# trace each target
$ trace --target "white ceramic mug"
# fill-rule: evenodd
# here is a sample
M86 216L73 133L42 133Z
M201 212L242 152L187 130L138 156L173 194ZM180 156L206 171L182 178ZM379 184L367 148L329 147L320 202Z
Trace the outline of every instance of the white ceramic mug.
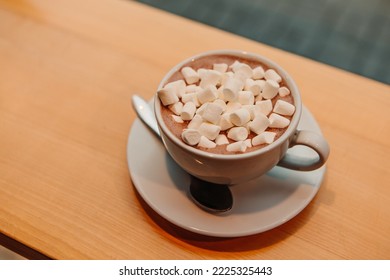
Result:
M281 136L272 143L262 148L252 151L239 154L220 154L210 153L193 147L186 144L172 133L163 120L161 113L161 103L156 93L154 99L154 106L156 118L162 139L167 150L177 164L189 173L203 180L219 184L235 184L245 182L258 177L262 175L277 165L296 170L308 171L317 169L325 163L329 154L329 147L327 141L320 135L312 131L300 130L296 130L301 117L302 107L302 103L300 94L297 85L287 72L274 62L262 56L257 54L234 50L217 50L215 51L208 51L186 59L175 66L166 74L159 85L159 90L163 87L172 75L178 71L185 65L202 57L218 55L231 55L236 56L238 60L241 58L260 62L275 70L283 79L290 90L294 100L295 112L287 129ZM303 162L285 155L287 150L296 145L303 145L311 148L318 154L318 158L310 162Z

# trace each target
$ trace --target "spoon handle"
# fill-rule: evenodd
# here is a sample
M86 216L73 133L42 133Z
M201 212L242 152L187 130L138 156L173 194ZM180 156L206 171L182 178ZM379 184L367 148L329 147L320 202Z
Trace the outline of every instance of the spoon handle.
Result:
M151 109L149 105L144 99L137 95L133 95L132 98L132 104L138 116L141 120L147 124L147 126L151 128L155 134L159 137L161 137L159 131L156 120L155 119L153 110Z

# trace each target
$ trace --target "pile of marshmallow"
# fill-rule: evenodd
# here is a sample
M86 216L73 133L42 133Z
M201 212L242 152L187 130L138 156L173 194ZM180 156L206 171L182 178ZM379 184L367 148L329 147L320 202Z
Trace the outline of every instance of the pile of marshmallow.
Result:
M175 122L180 123L188 122L187 128L182 131L181 138L188 145L206 148L214 148L218 145L226 145L227 152L245 152L247 148L263 144L270 144L275 140L276 132L267 131L267 128L286 128L290 123L288 116L292 116L295 111L295 106L288 102L278 99L273 107L272 99L278 95L284 97L290 94L290 90L286 87L280 85L282 78L274 69L265 69L260 66L252 68L246 63L236 61L232 64L218 63L213 64L213 69L207 69L201 68L196 70L188 66L184 67L180 70L184 78L167 84L161 89L157 93L161 103L172 111L172 117ZM252 139L248 138L251 131L256 135Z

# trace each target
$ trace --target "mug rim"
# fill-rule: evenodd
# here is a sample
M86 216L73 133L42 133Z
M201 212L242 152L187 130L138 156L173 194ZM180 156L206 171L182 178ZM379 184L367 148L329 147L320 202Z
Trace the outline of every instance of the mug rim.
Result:
M279 64L264 56L256 53L232 49L220 49L201 52L185 59L173 66L162 79L154 96L154 110L159 129L173 142L178 146L197 156L216 159L231 160L237 160L252 157L263 154L278 147L291 137L296 130L301 116L302 106L301 98L299 90L295 82L287 71L282 68ZM220 154L204 151L192 146L186 144L180 139L174 135L166 125L161 115L161 107L162 105L157 95L157 91L163 88L163 87L171 76L185 65L198 59L214 55L230 55L252 60L256 60L277 71L277 72L283 79L288 86L294 99L295 112L286 131L277 139L273 142L264 147L248 152L233 154Z

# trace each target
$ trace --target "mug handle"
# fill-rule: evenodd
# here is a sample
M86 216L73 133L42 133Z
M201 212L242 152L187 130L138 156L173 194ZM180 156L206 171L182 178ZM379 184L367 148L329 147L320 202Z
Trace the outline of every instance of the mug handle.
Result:
M289 148L298 145L303 145L308 147L314 150L318 154L318 158L310 159L304 158L294 155L288 153L279 161L277 165L283 167L295 170L304 171L311 171L317 169L323 165L326 161L329 155L330 150L327 142L321 135L311 131L305 130L296 130L295 134L290 142Z

